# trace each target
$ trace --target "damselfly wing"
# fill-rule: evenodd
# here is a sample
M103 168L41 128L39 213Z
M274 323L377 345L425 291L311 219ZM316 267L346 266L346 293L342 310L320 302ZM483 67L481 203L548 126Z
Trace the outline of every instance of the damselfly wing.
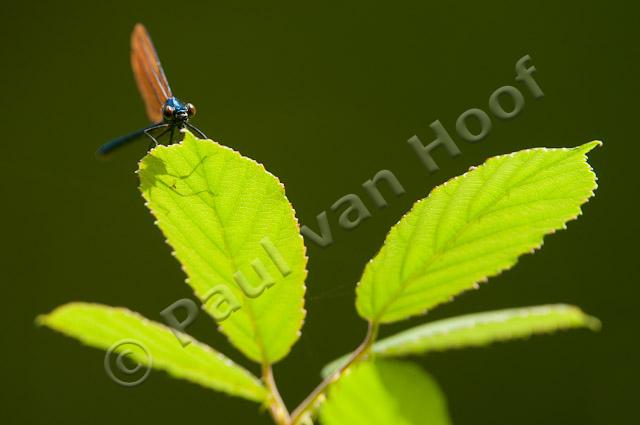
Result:
M105 155L128 143L139 139L146 135L157 145L160 138L169 132L169 143L173 143L175 130L179 130L187 127L195 131L200 137L207 138L199 129L189 123L189 119L195 115L195 107L189 103L184 103L174 97L152 41L145 27L141 24L136 24L131 36L131 62L135 80L145 105L147 115L153 124L144 128L113 140L100 147L98 151L98 155Z
M138 23L135 26L131 36L131 63L135 79L141 95L144 101L148 117L152 122L157 123L162 122L162 108L167 100L173 96L165 74L147 30L142 24Z

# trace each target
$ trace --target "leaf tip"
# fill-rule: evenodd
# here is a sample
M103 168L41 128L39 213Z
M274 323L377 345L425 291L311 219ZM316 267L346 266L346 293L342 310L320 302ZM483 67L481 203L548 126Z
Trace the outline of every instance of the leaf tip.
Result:
M47 325L48 315L49 314L41 314L37 316L36 317L34 320L35 325L39 327L45 326Z
M599 140L593 140L593 141L586 143L575 148L573 148L581 153L585 154L594 149L597 147L599 147L603 146L603 142Z
M48 313L41 314L37 315L34 321L35 325L39 327L45 326L50 328L55 329L56 319L68 309L82 304L78 302L69 302L69 303L58 306Z
M587 328L595 332L597 332L601 330L602 326L602 322L597 318L593 316L587 315L585 313L584 321Z

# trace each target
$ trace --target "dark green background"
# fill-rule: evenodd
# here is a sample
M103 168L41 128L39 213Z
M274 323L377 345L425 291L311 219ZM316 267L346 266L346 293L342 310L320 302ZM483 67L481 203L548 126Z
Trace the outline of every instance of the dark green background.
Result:
M112 383L103 372L103 354L33 324L34 317L68 301L82 300L127 306L157 321L160 309L191 292L138 193L134 170L148 143L132 146L107 163L92 156L99 143L147 124L129 67L129 34L135 22L144 22L153 36L175 93L199 107L195 123L213 138L261 162L282 180L301 222L315 227L315 216L346 193L364 194L359 186L381 168L394 171L408 192L381 211L372 207L373 217L351 232L341 230L330 212L336 242L325 250L309 243L308 314L302 338L275 371L287 404L292 408L318 383L320 366L354 347L366 331L353 306L354 287L366 261L378 250L388 229L418 199L436 185L493 155L536 146L563 147L602 138L604 147L589 154L601 185L579 220L547 239L542 252L523 258L514 269L412 323L459 314L509 307L558 302L577 304L603 321L602 332L577 331L483 348L436 354L418 360L438 379L447 394L455 425L626 424L636 421L639 379L637 238L639 49L638 13L625 2L482 2L446 4L420 1L388 4L304 2L272 5L222 2L8 2L2 5L2 119L5 131L2 152L3 347L1 424L174 424L198 421L211 424L268 424L270 419L252 403L214 393L156 372L141 386L128 390ZM494 121L493 131L482 143L468 144L454 134L455 118L469 107L487 108L488 95L498 87L515 83L514 63L529 53L545 97L535 102L526 91L524 113L509 122ZM464 153L455 160L438 151L439 172L429 176L405 141L415 133L425 142L434 138L428 124L438 118L453 135ZM254 370L214 329L213 321L203 316L192 328L193 333ZM384 328L383 335L411 325L405 322Z

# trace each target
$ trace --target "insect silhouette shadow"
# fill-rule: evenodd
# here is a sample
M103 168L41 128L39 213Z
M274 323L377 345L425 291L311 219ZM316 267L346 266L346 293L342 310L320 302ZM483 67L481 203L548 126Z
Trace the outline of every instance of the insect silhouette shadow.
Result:
M207 194L213 198L217 195L208 186L208 182L204 179L207 185L207 189L197 190L193 190L187 181L193 176L209 157L205 156L195 165L191 171L183 175L176 175L168 171L166 161L150 152L144 160L145 167L139 171L142 192L147 192L150 194L153 189L163 186L182 197L202 197L203 194ZM188 188L192 190L190 194L179 189L179 183L183 183ZM170 210L161 207L168 216L170 214ZM168 179L160 178L167 175ZM204 203L208 201L203 199Z

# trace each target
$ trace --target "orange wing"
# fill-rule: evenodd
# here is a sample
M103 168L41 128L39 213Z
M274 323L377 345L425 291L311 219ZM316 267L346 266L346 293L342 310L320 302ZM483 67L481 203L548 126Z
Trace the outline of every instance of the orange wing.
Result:
M172 97L171 90L152 42L148 33L144 26L138 22L135 26L131 36L131 61L134 74L137 85L145 104L147 115L152 122L162 122L162 108L167 98Z

